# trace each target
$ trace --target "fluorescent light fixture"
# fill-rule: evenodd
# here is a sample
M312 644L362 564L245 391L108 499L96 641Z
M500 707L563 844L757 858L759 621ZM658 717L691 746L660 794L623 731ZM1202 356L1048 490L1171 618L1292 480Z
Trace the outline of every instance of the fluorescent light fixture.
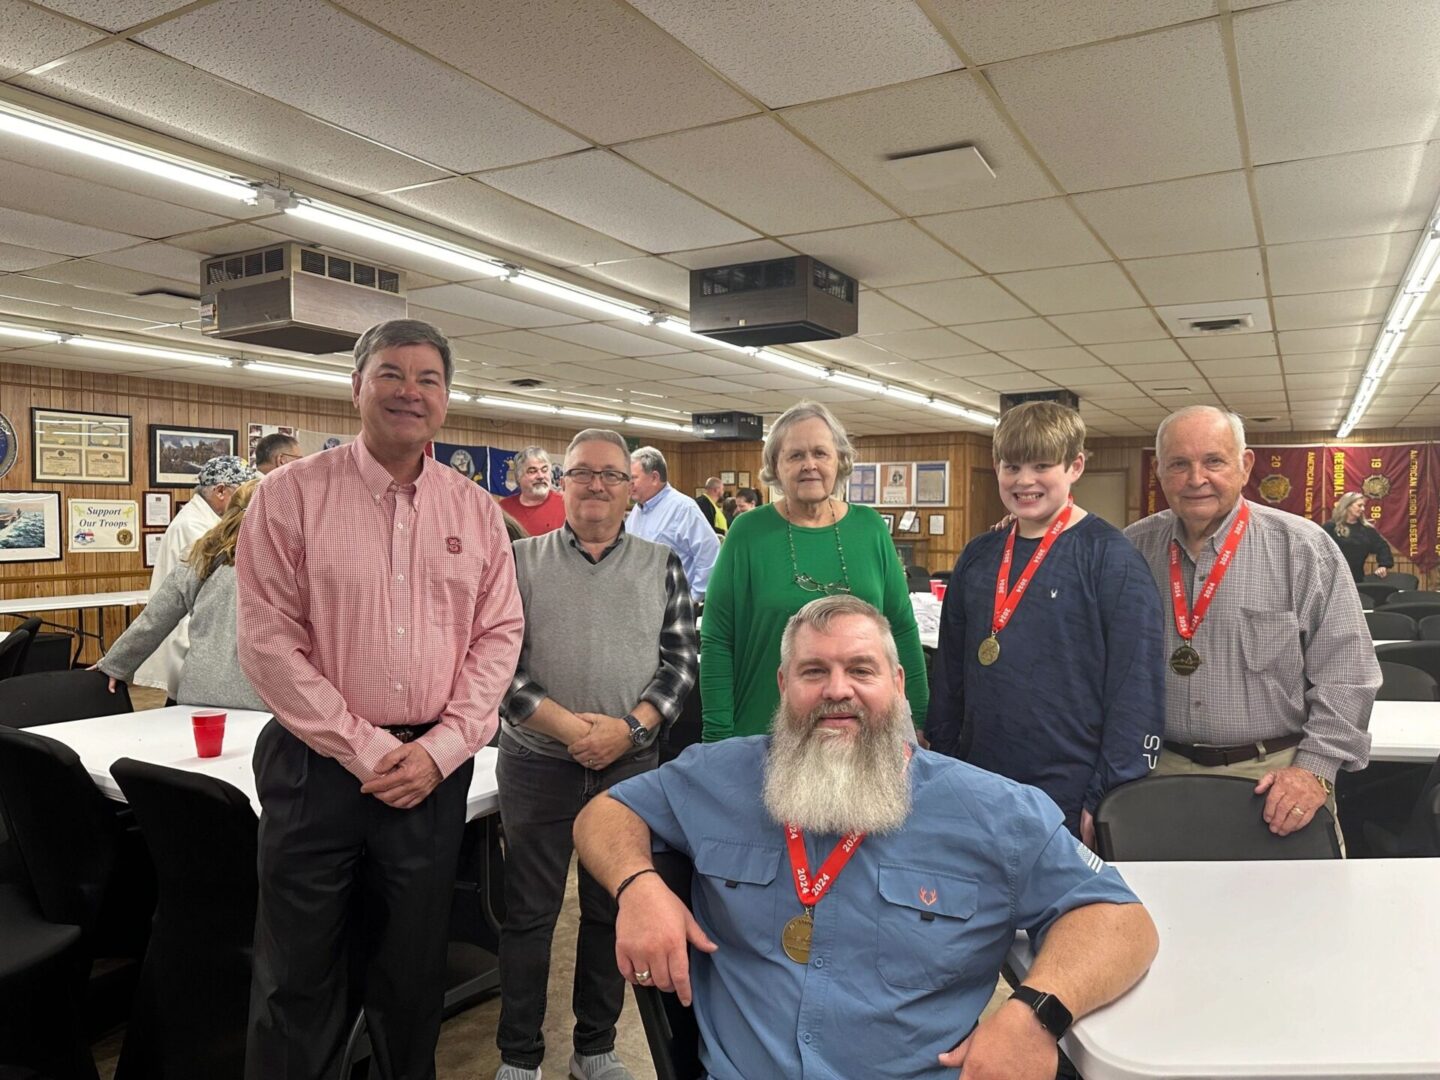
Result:
M998 418L987 413L977 410L956 405L935 397L927 402L928 407L947 415L956 416L984 426L995 426L998 422Z
M80 335L63 337L64 344L71 346L177 362L224 368L236 366L231 358L199 353L138 345Z
M244 370L257 373L350 385L351 381L350 375L313 369L293 367L256 361L243 364Z
M475 400L476 404L484 405L523 411L556 415L559 411L556 406L536 402L532 402L486 395L479 395Z
M472 400L471 395L458 390L449 390L449 397L450 401L468 402Z
M504 277L511 272L504 264L469 253L457 247L378 221L314 203L302 203L283 211L287 214L402 250L437 260L474 273L478 276Z
M682 337L698 343L706 348L717 348L753 354L753 350L698 333L691 330L687 321L673 316L667 316L654 324L662 329L670 331Z
M884 395L909 403L919 405L928 405L930 400L926 395L897 386L887 385L883 391Z
M854 389L877 394L883 394L886 388L880 381L854 375L841 371L832 369L829 375L830 381Z
M776 366L781 367L820 380L828 380L832 374L824 367L766 349L762 349L754 354L756 358Z
M560 406L559 411L560 415L577 418L616 423L622 423L624 418L619 414L609 413L573 408L566 406Z
M654 320L651 312L537 275L524 269L506 278L509 282L573 304L585 307L618 318L641 324L649 324Z
M1440 221L1437 221L1418 252L1406 284L1404 292L1425 294L1433 287L1440 272Z
M1401 294L1393 313L1387 325L1387 329L1402 334L1409 329L1419 311L1427 299L1425 292L1406 292Z
M0 337L13 338L24 341L31 341L52 344L59 343L64 340L62 335L54 332L33 330L24 328L4 326L0 326Z
M7 107L0 107L0 130L46 144L226 197L242 200L252 200L256 192L250 185L230 178L220 173L177 161L157 152L128 146L90 133L83 133L35 114L22 115Z
M682 425L669 421L657 420L641 417L630 416L625 418L624 422L632 425L659 430L674 431L682 431Z

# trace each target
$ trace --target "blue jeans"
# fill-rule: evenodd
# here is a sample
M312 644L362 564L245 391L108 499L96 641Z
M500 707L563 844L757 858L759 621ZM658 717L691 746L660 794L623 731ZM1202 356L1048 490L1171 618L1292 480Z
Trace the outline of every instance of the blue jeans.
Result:
M657 767L657 747L623 757L601 771L590 770L571 760L544 756L501 734L497 772L501 818L505 839L505 915L500 944L501 1011L496 1043L505 1064L538 1069L545 1055L543 1028L553 932L563 901L572 848L572 825L577 814L596 795L619 781ZM625 985L615 962L614 901L582 866L579 871L580 919L573 994L575 1051L593 1055L614 1050L615 1025L623 1006Z

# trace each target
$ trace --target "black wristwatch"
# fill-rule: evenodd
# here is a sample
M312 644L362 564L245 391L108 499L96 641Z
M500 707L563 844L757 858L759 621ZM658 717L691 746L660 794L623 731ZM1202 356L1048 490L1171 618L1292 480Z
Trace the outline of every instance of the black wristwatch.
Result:
M622 718L630 730L630 740L635 747L642 748L649 745L655 733L644 725L632 714L627 714Z
M1058 998L1053 995L1022 984L1013 993L1010 1000L1018 1000L1032 1009L1041 1025L1058 1040L1070 1027L1073 1020L1072 1013Z

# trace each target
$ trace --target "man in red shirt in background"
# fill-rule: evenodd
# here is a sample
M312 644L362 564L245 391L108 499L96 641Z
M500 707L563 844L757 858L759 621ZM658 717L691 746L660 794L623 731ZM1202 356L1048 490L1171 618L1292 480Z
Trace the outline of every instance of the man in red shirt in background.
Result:
M538 536L559 529L565 522L564 498L554 489L552 464L545 449L538 446L527 446L513 458L514 477L520 491L499 501L501 508L521 525L529 536Z
M248 1080L320 1080L334 1075L350 1021L347 1005L352 950L361 966L359 987L380 1076L392 1080L432 1078L442 1005L448 916L474 754L497 730L497 708L516 666L524 621L510 546L495 502L480 488L423 453L445 419L454 364L446 337L423 321L395 320L372 327L356 342L352 390L362 429L355 442L308 457L270 475L252 501L238 546L240 663L275 717L257 741L254 764L262 811L259 833L259 893L246 1072ZM357 898L365 920L363 939L352 917Z

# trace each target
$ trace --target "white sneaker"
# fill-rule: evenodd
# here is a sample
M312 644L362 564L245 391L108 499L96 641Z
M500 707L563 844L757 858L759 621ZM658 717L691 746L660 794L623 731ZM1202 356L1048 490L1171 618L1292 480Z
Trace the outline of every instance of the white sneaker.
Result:
M569 1073L572 1080L634 1080L633 1075L621 1061L613 1050L602 1054L581 1056L578 1052L572 1055L569 1065Z
M541 1072L539 1068L531 1069L502 1063L493 1080L541 1080Z

